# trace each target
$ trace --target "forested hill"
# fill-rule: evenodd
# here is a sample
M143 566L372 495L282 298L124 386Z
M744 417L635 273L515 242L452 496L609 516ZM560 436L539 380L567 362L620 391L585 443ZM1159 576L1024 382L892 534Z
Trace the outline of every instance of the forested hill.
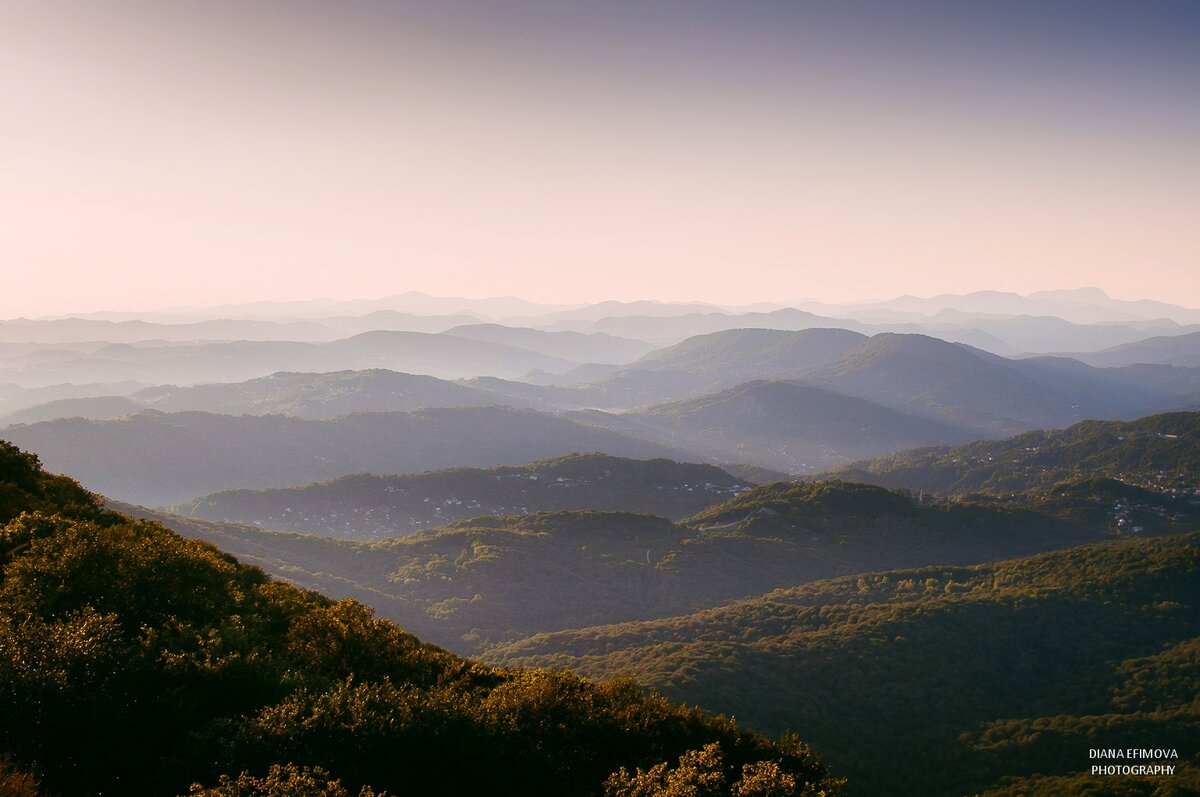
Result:
M849 480L941 494L959 494L985 491L1000 494L1047 488L1065 480L1106 476L1157 489L1194 493L1200 486L1200 412L1179 412L1156 415L1133 421L1086 421L1062 430L1030 432L1002 440L986 440L963 445L906 451L839 468L830 473Z
M791 737L776 741L740 729L731 721L675 706L625 681L593 683L563 672L491 668L428 646L354 601L335 602L272 579L201 542L183 539L160 525L104 511L97 500L68 480L43 474L34 458L0 441L0 610L0 793L17 797L93 795L168 795L325 797L355 794L519 795L632 797L706 785L714 795L835 795L841 790L803 744Z
M208 540L295 582L338 597L357 597L424 638L463 653L476 654L488 644L542 632L686 613L787 586L859 572L938 564L963 565L994 561L1098 540L1119 532L1116 503L1147 534L1200 528L1200 507L1163 505L1164 497L1147 492L1144 505L1087 482L1037 499L1031 506L926 501L878 487L840 482L767 484L677 523L651 515L583 510L473 518L379 542L336 540L163 515L155 516L187 536Z
M589 509L648 513L679 519L751 488L747 483L712 465L679 463L668 459L638 460L595 453L552 458L525 465L487 469L457 468L420 474L392 476L358 474L290 489L225 491L194 500L174 509L186 516L353 539L374 539L402 536L416 530L476 516L518 514L567 509Z
M1032 490L998 499L984 494L943 499L865 484L828 479L814 482L771 483L741 494L725 502L708 507L683 522L703 533L734 530L761 535L795 535L808 533L846 543L855 542L877 552L894 545L899 550L917 550L923 543L922 537L903 532L914 525L928 531L938 527L950 532L949 539L980 544L1004 509L1034 531L1051 518L1077 531L1076 543L1108 534L1140 533L1159 534L1200 528L1200 498L1128 484L1111 478L1095 477L1058 483L1048 490ZM998 548L991 557L980 556L974 561L1020 555L1014 548L1003 549L1005 537L991 537ZM868 539L860 539L848 531L865 527L877 530Z
M513 664L566 667L598 678L620 672L657 687L670 697L733 714L753 726L770 730L800 729L835 769L849 776L849 793L877 797L988 795L1200 795L1200 584L1200 532L1176 536L1100 543L1003 563L963 568L938 567L859 575L782 590L687 616L545 634L489 650L488 659ZM1179 772L1171 778L1091 778L1088 749L1095 748L1177 748Z

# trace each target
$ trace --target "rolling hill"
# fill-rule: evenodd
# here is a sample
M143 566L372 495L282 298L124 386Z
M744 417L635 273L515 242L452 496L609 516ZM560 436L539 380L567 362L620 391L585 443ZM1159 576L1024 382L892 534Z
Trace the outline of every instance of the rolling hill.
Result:
M651 352L625 370L678 371L706 377L713 386L729 386L752 380L773 378L837 361L847 352L868 339L865 335L843 329L829 328L813 328L795 332L760 328L744 328L691 337L681 343Z
M1158 336L1117 346L1100 351L1071 355L1083 361L1096 366L1111 367L1138 364L1163 364L1195 368L1200 367L1200 332L1192 332L1184 335Z
M1183 398L1167 390L1133 384L1119 377L1108 381L1102 371L1081 369L1076 362L1044 359L1032 364L995 355L922 335L878 334L847 352L839 361L793 374L795 379L891 407L904 409L990 434L1010 434L1035 428L1061 427L1089 418L1135 417L1178 407Z
M1163 365L1141 365L1099 369L1068 357L1005 358L967 345L952 343L925 334L882 333L869 337L846 329L812 328L799 331L738 328L696 336L646 355L633 364L597 373L588 367L537 380L556 386L539 391L526 385L508 394L536 393L560 407L587 407L614 410L698 397L752 381L797 381L991 435L1066 425L1088 418L1128 418L1185 407L1200 402L1200 370Z
M0 417L46 403L67 399L120 396L126 396L148 385L140 383L59 384L40 388L25 388L9 383L0 383Z
M139 391L130 397L147 408L164 412L197 411L225 414L281 414L306 418L331 418L358 412L407 411L423 408L476 407L507 403L496 396L433 377L375 369L363 371L342 371L327 373L280 373L239 383L220 383L186 387L164 386Z
M881 453L919 446L978 438L977 432L812 386L783 382L756 381L701 397L614 414L596 412L576 413L570 416L642 438L682 447L715 459L723 458L754 463L792 473L805 473L828 468L876 452Z
M109 344L89 351L56 352L54 359L44 362L38 350L0 361L0 379L30 388L61 383L139 381L154 384L187 385L246 380L281 371L328 372L342 370L386 369L451 379L487 375L514 378L533 370L565 371L580 363L496 343L449 335L399 331L374 331L323 343L284 341L257 341Z
M1194 408L1200 405L1200 369L1166 365L1142 364L1098 369L1067 357L1032 357L1008 361L1012 368L1046 385L1048 400L1088 411L1091 417L1106 419L1129 419L1159 412Z
M249 340L296 341L325 341L338 337L334 330L314 321L277 321L234 319L227 318L175 323L159 323L136 320L115 321L74 317L50 320L17 319L0 321L0 342L57 343L87 341L104 341L116 343L131 343L145 341Z
M904 452L836 469L840 477L879 485L947 495L986 492L999 495L1047 487L1064 480L1107 476L1131 484L1171 490L1178 494L1193 493L1200 485L1200 413L1170 413L1129 421L1086 421L1063 430L1030 432L1007 439Z
M758 312L732 313L713 311L695 311L668 317L655 315L615 315L589 320L567 318L555 323L547 328L585 332L601 332L617 336L649 341L661 346L674 345L690 337L731 330L752 328L793 331L824 327L835 328L853 328L860 325L852 320L829 318L792 308Z
M1200 708L1200 615L1195 586L1200 575L1200 532L1171 537L1122 540L967 568L938 567L857 575L778 591L691 615L543 634L488 650L488 658L513 665L566 667L596 677L628 674L676 699L733 714L754 727L778 730L803 728L818 751L849 778L848 793L881 797L1044 794L1159 794L1195 794L1200 785ZM1172 777L1091 777L1088 748L1175 748L1178 759L1103 763L1168 764L1182 770Z
M863 335L841 329L812 328L796 332L784 330L753 328L734 328L692 337L675 344L649 353L629 365L595 374L596 366L590 365L538 379L555 385L538 390L539 394L565 408L625 409L694 397L750 381L775 379L800 369L836 360L848 349L866 339ZM509 394L516 395L530 392L532 388L526 386Z
M682 464L667 460L642 461L597 454L577 454L519 466L487 469L454 469L406 476L350 475L327 482L279 490L236 490L208 495L172 509L188 517L280 528L338 538L369 539L400 536L425 528L481 515L525 514L564 509L586 509L648 513L679 520L751 487L714 466Z
M0 424L32 423L60 418L111 419L149 409L165 412L198 411L222 414L281 414L306 418L332 418L357 412L404 411L428 407L474 407L498 404L526 406L520 399L480 390L432 377L376 369L364 371L343 371L327 373L302 373L282 372L241 382L204 384L186 387L168 385L146 388L125 396L104 396L56 400L24 409L0 418Z
M196 412L166 413L148 411L115 420L64 419L6 428L3 436L40 455L49 468L72 475L89 487L113 498L150 505L175 504L225 489L286 487L362 472L397 474L449 467L486 467L522 463L584 451L646 459L681 456L678 450L542 413L498 407L482 407L353 414L330 420L312 420L282 416L231 416Z
M586 334L572 331L550 331L493 324L472 324L457 326L446 331L448 335L501 344L565 360L584 363L629 363L654 349L653 345L640 340L617 337L603 333Z
M321 316L313 319L317 323L337 331L337 337L344 337L374 331L405 331L431 333L440 333L457 326L479 323L480 317L469 314L460 313L449 315L441 314L425 315L391 309L378 309L358 315Z
M1073 323L1057 316L1022 314L1007 316L999 316L959 313L950 310L943 310L930 319L917 322L930 334L950 341L953 333L971 330L990 336L1000 342L1014 354L1024 353L1091 352L1136 342L1154 335L1169 335L1184 334L1194 330L1162 319L1156 322L1085 324Z
M1133 323L1167 319L1180 324L1200 323L1200 310L1149 300L1128 301L1113 299L1098 287L1083 287L1078 289L1037 291L1027 295L991 290L983 290L965 294L943 294L931 297L902 296L880 302L851 305L845 309L856 315L861 311L880 310L904 313L917 317L931 317L948 310L969 314L1056 316L1078 324Z
M0 427L7 425L34 423L62 418L77 417L95 419L111 419L135 413L144 409L144 405L129 396L109 395L57 399L18 410L0 417Z
M147 515L190 537L198 537L299 584L338 597L356 597L425 638L466 654L489 644L552 630L685 613L786 586L858 572L935 564L972 564L1073 545L1113 535L1111 495L1081 490L1069 497L1026 507L925 501L875 487L841 482L764 485L678 523L649 515L585 510L473 518L377 543L337 540L153 513ZM1188 506L1173 514L1158 516L1146 532L1162 533L1200 525L1200 507Z

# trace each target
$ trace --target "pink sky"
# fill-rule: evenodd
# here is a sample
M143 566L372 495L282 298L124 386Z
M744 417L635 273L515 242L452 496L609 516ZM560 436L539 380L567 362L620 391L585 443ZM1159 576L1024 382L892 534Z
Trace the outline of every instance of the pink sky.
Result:
M788 36L720 20L592 16L525 3L525 18L467 16L463 4L362 4L349 19L332 4L127 2L0 4L0 317L278 299L371 297L412 290L473 297L509 294L550 302L648 298L736 303L813 298L836 301L989 289L1019 291L1097 285L1120 298L1154 298L1200 307L1200 125L1174 84L1194 86L1195 59L1174 62L1152 50L1106 56L1013 37L1030 61L1010 68L981 62L963 45L933 51L875 46L861 20L766 20L797 27ZM831 25L853 40L854 52L827 42Z

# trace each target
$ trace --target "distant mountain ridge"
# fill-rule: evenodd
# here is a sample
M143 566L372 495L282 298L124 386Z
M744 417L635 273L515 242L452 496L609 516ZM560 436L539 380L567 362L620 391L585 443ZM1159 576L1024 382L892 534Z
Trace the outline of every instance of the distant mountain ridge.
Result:
M851 320L829 318L792 308L759 312L731 313L711 308L701 309L670 316L646 315L617 315L588 320L567 318L547 326L547 329L607 334L644 340L663 346L676 344L691 337L736 329L758 328L785 331L796 331L822 327L833 328L853 327L858 323Z
M553 331L507 326L492 323L457 326L445 331L448 335L503 344L578 363L625 363L633 361L655 348L652 344L636 339L617 337L603 333L586 334L568 331Z
M836 304L808 301L725 306L701 302L611 301L572 305L535 303L509 296L483 300L431 296L416 291L374 300L349 301L267 302L142 313L94 313L51 319L0 321L0 340L103 340L128 343L158 339L181 340L327 340L373 330L389 330L440 333L461 325L492 324L557 331L602 332L669 345L693 336L727 329L753 327L796 330L814 327L840 327L870 334L885 332L933 335L949 341L965 343L1002 355L1090 352L1131 343L1156 335L1175 335L1200 330L1200 311L1162 302L1115 300L1096 288L1018 294L993 291L926 297L903 296L881 302Z
M872 305L839 305L804 303L764 310L701 308L675 315L621 313L598 318L567 313L544 328L607 333L650 340L661 345L671 345L693 336L740 328L799 330L811 328L842 328L868 334L889 333L933 335L949 342L961 342L1004 356L1072 351L1087 352L1135 342L1154 335L1179 335L1200 329L1200 311L1153 302L1117 302L1106 297L1101 300L1057 301L992 292L919 299L908 297ZM538 321L526 318L520 322L538 326Z
M1160 364L1180 366L1192 368L1200 368L1200 331L1174 336L1156 336L1099 351L1075 355L1079 360L1101 367L1115 367L1140 364Z
M307 418L332 418L352 413L375 411L403 411L431 407L465 407L494 405L527 406L526 402L433 377L375 369L362 371L341 371L322 373L281 372L243 382L217 383L184 387L169 385L141 389L125 396L101 396L60 400L31 407L0 417L0 424L32 423L60 418L111 419L149 409L165 412L194 411L239 415L282 414Z
M178 323L160 323L134 319L115 321L73 317L53 320L16 319L0 321L0 341L48 343L88 341L129 342L160 340L169 341L223 340L323 341L338 337L337 332L319 323L307 321L276 321L216 319Z
M761 378L769 374L784 374L824 365L838 360L850 350L869 339L866 335L848 330L833 328L812 328L794 332L755 328L743 328L692 337L676 345L651 352L629 366L625 370L681 371L707 377L715 385L730 385Z
M240 383L151 388L123 397L95 397L26 409L7 422L36 422L66 416L120 417L144 405L158 410L290 415L321 420L351 413L502 405L569 414L569 419L646 441L640 453L716 463L738 462L790 473L806 473L913 447L957 443L1042 428L1066 427L1087 418L1131 418L1172 409L1200 406L1200 370L1157 364L1098 369L1068 358L1043 357L1015 360L926 336L888 333L868 338L846 330L812 329L803 331L735 330L699 337L647 355L593 382L574 385L545 385L486 377L458 382L379 369L325 373L281 373ZM371 333L326 346L349 347L362 359L388 358L409 333ZM589 445L571 450L526 450L506 464L597 448ZM434 456L434 464L420 463L413 470L505 462L454 461ZM294 483L312 482L348 472L305 472ZM418 340L458 341L451 346L486 344L450 336L417 336ZM174 502L237 484L220 484L166 500ZM479 429L484 446L491 430Z
M570 414L574 418L643 438L696 451L709 457L759 464L792 473L808 473L863 456L857 452L882 452L952 441L976 439L979 433L961 426L933 420L809 385L784 382L754 381L701 397L647 407L614 415L594 412Z
M320 481L354 473L413 473L448 467L490 467L528 462L587 450L641 459L680 458L677 450L547 414L501 407L419 409L411 412L360 413L329 420L313 420L281 416L234 416L195 412L165 413L150 411L111 421L64 419L6 428L3 436L39 454L48 467L69 474L93 489L115 498L150 505L174 504L224 489L283 487Z
M281 371L330 371L380 368L450 378L490 375L513 378L533 370L556 371L568 370L580 363L494 342L444 334L397 331L372 331L322 343L287 341L248 341L148 344L112 344L79 353L60 352L50 362L34 362L37 352L0 363L0 379L28 387L68 382L138 381L160 384L189 384L250 379Z
M833 390L895 407L902 407L970 427L995 433L1033 427L1059 425L1072 408L1047 406L1045 388L1034 379L1012 368L1006 360L928 336L881 334L868 339L836 362L798 374L804 380Z
M1011 292L985 290L964 294L944 294L925 298L908 295L880 302L840 305L814 304L818 311L839 310L852 315L865 311L884 309L928 317L949 309L967 313L1018 315L1052 315L1080 324L1125 322L1153 319L1168 319L1180 324L1200 323L1200 310L1151 300L1122 301L1111 298L1101 289L1093 286L1072 290L1046 290L1023 295Z
M1200 372L1179 374L1169 371L1142 371L1140 382L1122 371L1089 368L1069 359L1012 360L924 335L880 334L872 337L835 362L795 374L796 379L895 408L900 408L978 430L986 435L1013 433L1035 428L1061 427L1090 418L1131 418L1175 408L1200 393Z
M192 322L203 319L220 318L283 321L338 316L357 316L384 311L424 316L470 314L481 320L518 324L539 318L592 320L632 315L663 316L715 311L734 315L794 308L834 317L850 317L885 310L901 315L929 318L947 310L970 314L1013 315L1053 315L1080 324L1132 322L1167 318L1181 324L1200 323L1200 310L1155 300L1116 300L1096 286L1073 289L1035 291L1027 294L990 290L922 297L905 295L881 301L835 303L806 300L761 303L756 306L738 306L699 302L639 301L630 302L608 301L567 304L541 303L510 296L479 299L440 296L414 291L373 299L348 300L266 301L205 307L179 307L141 313L120 312L78 313L77 318L119 321L143 318L161 323Z
M648 354L636 362L574 385L559 383L542 391L548 400L567 405L622 409L696 397L755 380L802 382L955 425L968 427L986 435L1065 425L1090 417L1133 417L1177 408L1200 399L1200 370L1157 365L1114 369L1090 367L1074 359L1046 357L1011 359L923 334L880 333L870 337L845 329L815 328L798 331L759 329L734 329L697 336Z

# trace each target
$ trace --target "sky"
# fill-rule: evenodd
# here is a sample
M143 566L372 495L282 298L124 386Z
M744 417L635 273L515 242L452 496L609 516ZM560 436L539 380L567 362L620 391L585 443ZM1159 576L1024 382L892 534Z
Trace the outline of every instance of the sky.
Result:
M379 297L412 290L476 298L501 294L562 303L615 299L695 300L726 304L801 300L847 301L989 289L1017 292L1098 285L1119 299L1153 298L1200 308L1200 2L853 1L393 0L0 1L0 317L276 300Z

